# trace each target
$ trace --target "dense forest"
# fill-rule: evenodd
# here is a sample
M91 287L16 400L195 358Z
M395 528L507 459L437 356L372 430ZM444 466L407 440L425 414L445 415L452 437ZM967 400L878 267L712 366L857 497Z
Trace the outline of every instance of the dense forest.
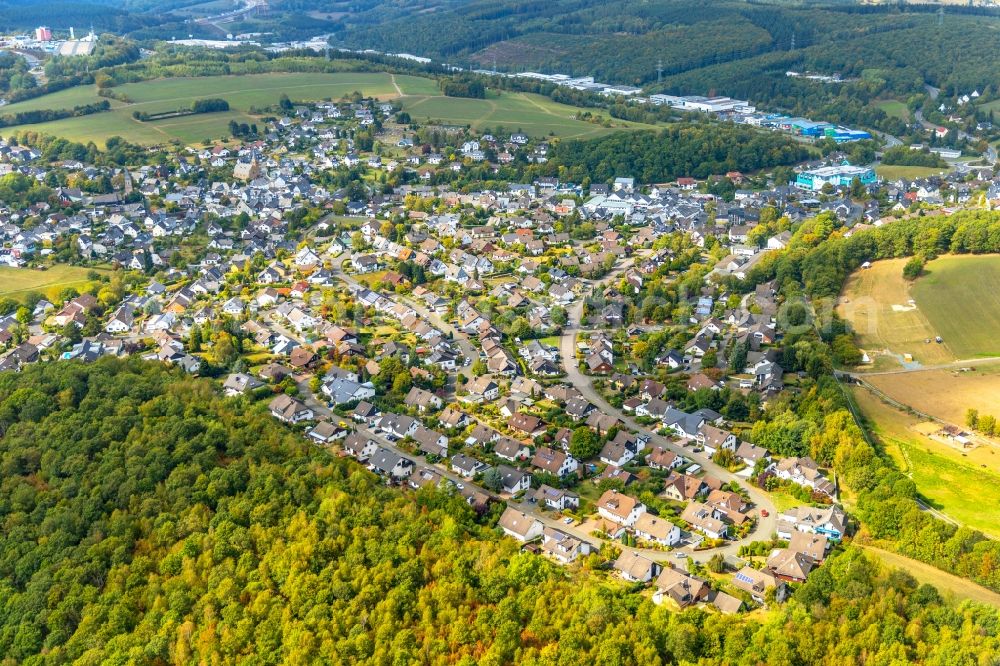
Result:
M745 126L678 124L659 132L618 132L599 139L562 141L554 146L546 170L563 175L566 180L579 183L588 178L596 182L608 182L626 173L645 183L665 182L681 177L703 178L736 170L746 172L797 163L809 158L810 152L806 146L785 135L758 131Z
M981 663L1000 649L998 611L966 604L953 607L900 571L887 573L855 547L831 558L785 605L760 620L693 611L671 614L588 564L573 574L519 549L491 526L495 513L479 519L463 501L439 490L406 495L387 489L354 463L312 447L270 418L260 403L219 397L212 385L138 360L106 359L88 366L70 362L28 367L24 373L0 375L0 418L6 430L0 441L0 651L6 663L257 663L662 664L702 660L707 664Z
M684 80L687 94L705 93L714 88L725 94L748 94L762 70L783 78L786 69L809 69L845 77L883 78L885 87L896 92L919 92L925 80L944 89L946 95L1000 83L992 58L998 14L994 11L950 6L939 27L939 17L920 6L896 5L861 9L850 4L804 7L787 4L719 2L708 5L687 0L654 0L642 3L602 2L598 0L557 0L545 3L526 3L515 0L476 0L436 7L436 12L421 12L419 6L393 12L392 3L375 3L341 19L342 29L334 37L353 47L403 51L454 61L472 60L484 66L498 65L512 70L541 69L579 75L589 74L618 83L648 84L656 82L658 64L674 88L672 76L691 72ZM755 77L720 79L713 73L728 62Z

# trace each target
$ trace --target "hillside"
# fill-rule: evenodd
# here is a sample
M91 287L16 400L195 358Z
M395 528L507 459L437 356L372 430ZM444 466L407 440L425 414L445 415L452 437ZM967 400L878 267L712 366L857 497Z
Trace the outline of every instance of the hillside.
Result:
M860 659L937 660L970 664L1000 650L995 609L946 606L937 593L901 572L888 574L854 547L832 559L785 605L760 622L695 612L668 613L589 568L569 575L477 522L465 503L441 494L404 495L384 488L358 466L311 447L273 421L260 406L219 398L208 381L185 379L156 365L107 359L94 365L50 364L0 376L0 416L6 428L0 443L0 519L5 527L0 538L0 652L8 663L333 663L550 663L655 664L704 659L704 663L844 664ZM835 642L815 640L836 633Z
M988 9L950 7L940 27L935 6L858 6L850 3L804 6L739 2L695 3L688 0L655 0L643 3L609 3L596 0L558 0L546 3L476 1L435 5L435 11L394 12L389 2L341 15L334 39L352 47L411 52L455 62L520 70L537 69L598 77L629 85L656 83L658 63L670 88L683 83L687 93L704 92L716 85L748 90L772 86L785 87L785 69L798 68L867 78L869 83L880 78L893 90L921 92L924 80L940 87L970 88L998 82L986 45L993 43L1000 18ZM734 69L753 77L728 77ZM781 61L759 59L770 54ZM719 89L733 95L737 90Z

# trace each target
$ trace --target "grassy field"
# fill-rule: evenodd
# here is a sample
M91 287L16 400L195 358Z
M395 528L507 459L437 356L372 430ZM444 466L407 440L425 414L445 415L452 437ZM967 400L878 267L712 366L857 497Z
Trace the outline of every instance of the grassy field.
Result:
M857 335L860 346L870 353L887 351L898 356L908 353L918 362L926 365L950 362L955 359L946 346L924 341L935 337L935 330L921 308L910 305L910 285L901 277L905 258L875 262L870 269L862 269L850 276L842 292L837 308L838 313L850 323Z
M926 366L979 357L1000 355L1000 343L995 340L995 332L1000 326L1000 255L947 255L934 260L927 265L926 274L911 284L902 278L903 259L880 261L850 276L841 295L837 312L851 323L858 336L860 345L868 351L888 350L898 357L909 352L918 363ZM943 344L933 343L935 336L942 336Z
M922 422L887 405L862 388L853 388L852 393L859 408L885 450L896 462L899 468L912 478L919 492L928 502L952 518L992 536L1000 537L1000 529L993 511L984 511L984 507L994 507L1000 505L1000 456L992 446L983 446L965 452L926 436L920 432Z
M992 111L996 112L1000 110L1000 99L999 99L979 105L979 108L982 112L987 114Z
M452 125L469 125L477 129L501 126L510 131L521 131L532 136L541 137L552 134L564 137L583 138L600 136L621 128L642 128L649 129L653 126L612 119L613 127L608 128L575 118L578 108L557 103L543 96L525 93L505 93L483 99L447 98L439 95L429 96L413 95L402 98L403 107L416 119L433 120ZM596 110L590 110L597 115L608 116Z
M31 129L61 136L71 140L84 142L92 140L100 144L116 134L136 143L153 144L175 139L188 143L227 136L229 121L255 122L248 110L273 105L284 93L297 102L340 98L355 91L386 100L404 95L428 95L437 91L435 82L425 78L384 73L271 73L240 76L201 77L164 79L123 85L116 90L133 101L127 104L112 100L112 110L102 113L27 126ZM49 108L63 109L100 100L93 86L82 86L5 107L3 113ZM230 103L230 112L200 115L143 123L131 118L134 111L154 113L189 107L192 101L207 97L222 97ZM11 134L21 128L5 128L2 133Z
M20 102L0 107L0 113L5 115L20 112L43 110L62 110L97 102L103 99L97 93L96 86L88 85L74 87ZM108 100L112 105L121 104L113 100Z
M1000 595L988 589L963 578L943 571L933 566L904 556L871 546L861 546L867 551L878 557L885 565L904 570L915 578L918 582L932 585L945 597L957 602L968 600L996 607L1000 605Z
M522 131L534 136L593 137L623 128L647 128L651 126L611 119L612 128L575 119L578 108L556 103L543 96L520 93L498 93L485 100L450 98L441 97L436 80L421 77L384 73L273 73L236 76L173 78L127 84L115 89L131 101L130 104L111 100L112 109L102 113L23 127L81 142L93 141L101 145L112 136L119 136L136 143L155 144L176 140L189 144L228 137L229 121L255 122L250 109L275 105L283 93L295 101L336 100L355 91L382 99L401 99L403 105L415 118L436 120L444 124L470 125L476 128L503 126L511 131ZM5 107L1 112L10 113L42 109L66 109L101 100L93 85L76 87ZM134 111L157 113L189 107L193 100L219 96L229 102L231 111L140 123L132 117ZM9 135L22 127L4 128L0 134Z
M871 376L867 380L891 397L917 410L955 424L963 425L966 409L973 408L984 414L1000 416L1000 364L975 366L975 371L962 372L956 369L938 369L896 374Z
M955 255L939 257L927 265L926 274L914 282L911 292L919 307L924 313L935 331L943 337L948 348L960 359L1000 355L1000 343L995 335L1000 328L1000 255Z
M0 267L0 297L7 297L22 300L31 292L40 292L50 299L61 290L67 287L81 288L91 283L87 276L91 269L61 265L56 265L44 271L29 269L9 267Z
M875 168L877 175L886 180L895 180L901 178L912 180L933 175L938 175L949 170L933 167L886 165L878 164Z
M898 118L908 122L910 118L909 110L906 104L897 100L882 100L874 103L876 106L884 111L888 116Z

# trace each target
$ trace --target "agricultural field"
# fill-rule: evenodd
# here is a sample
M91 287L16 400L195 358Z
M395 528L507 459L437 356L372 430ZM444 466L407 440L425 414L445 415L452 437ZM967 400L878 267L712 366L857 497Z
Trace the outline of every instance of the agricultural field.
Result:
M914 282L911 292L919 307L926 315L936 333L943 337L946 345L959 360L985 356L1000 356L1000 341L995 333L1000 329L1000 255L949 255L934 260L927 265L926 274Z
M428 96L416 95L402 97L403 108L417 120L431 120L450 125L469 125L475 129L501 126L510 131L520 131L536 137L555 135L570 138L592 138L625 128L640 128L649 129L654 126L611 118L611 128L576 119L578 108L554 102L543 96L533 94L504 92L484 99L449 98L438 95ZM595 109L590 109L591 113L608 116Z
M1000 364L973 365L966 370L955 368L926 370L895 374L873 375L865 379L890 397L920 412L931 415L957 425L963 425L967 408L973 408L984 414L1000 416Z
M34 98L0 107L0 114L6 115L15 113L42 110L62 110L94 103L101 101L103 98L98 95L96 85L87 85L70 88ZM108 100L112 105L121 104L113 100Z
M838 313L853 325L861 346L871 354L887 351L902 363L903 354L912 354L915 367L949 363L957 360L1000 355L1000 343L996 342L995 332L1000 326L1000 255L948 255L929 262L925 274L911 284L902 278L903 258L876 262L868 269L859 270L848 279L838 304ZM938 336L944 340L940 345L932 341Z
M535 136L594 137L622 128L647 128L651 126L610 119L611 128L575 119L578 108L556 103L543 96L520 93L495 93L487 100L450 98L440 95L437 82L428 78L398 74L345 72L341 73L271 73L234 76L171 78L122 85L114 90L128 99L127 103L111 100L112 110L86 116L0 130L5 135L27 128L84 143L91 141L101 145L112 136L120 136L134 143L155 144L176 140L189 144L228 138L228 124L232 119L242 123L257 122L251 110L276 104L283 93L295 101L317 101L323 99L338 99L355 91L382 99L400 99L404 108L417 118L434 120L451 125L470 125L475 128L501 126ZM2 113L11 113L42 109L66 109L102 100L93 86L81 86L4 107ZM133 112L159 113L189 107L192 101L207 97L219 97L229 101L230 111L145 122L134 120Z
M132 101L126 104L111 99L112 109L108 112L3 130L4 135L26 128L86 143L92 140L99 144L116 135L137 143L154 144L176 139L186 144L228 136L229 121L256 122L249 110L276 104L283 93L294 100L309 101L340 98L355 91L384 99L396 98L402 95L428 95L437 91L435 82L425 78L384 73L268 73L239 76L176 78L126 84L115 89ZM100 100L93 86L82 86L5 107L3 113L49 108L63 109ZM154 113L189 107L195 99L220 96L229 102L231 111L140 123L131 116L134 111Z
M995 537L1000 537L1000 526L996 522L994 513L982 508L1000 506L1000 454L994 446L984 445L965 451L925 435L937 428L887 405L863 388L853 388L852 393L856 404L888 455L895 461L899 469L911 477L921 495L933 506L957 521Z
M89 285L91 281L86 277L92 269L63 265L57 265L43 271L39 270L4 266L0 268L0 297L22 300L31 292L39 292L52 300L59 291L68 287L79 288Z
M837 308L838 314L850 323L858 338L859 345L873 357L884 352L889 356L890 366L899 367L899 360L905 354L912 354L914 361L924 365L946 363L955 359L945 344L926 343L927 338L933 340L936 334L933 327L922 309L911 303L910 285L901 277L905 258L874 262L870 269L862 269L850 276L841 294Z

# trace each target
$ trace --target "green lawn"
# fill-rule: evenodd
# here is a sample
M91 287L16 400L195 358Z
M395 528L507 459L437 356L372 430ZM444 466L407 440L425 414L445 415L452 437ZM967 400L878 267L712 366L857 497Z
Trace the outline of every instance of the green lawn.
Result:
M1000 111L1000 99L999 99L979 105L979 108L982 112L987 114L991 111Z
M897 100L882 100L875 103L876 106L884 111L889 117L895 117L908 122L910 118L909 110L906 104Z
M900 178L904 178L910 180L940 174L949 170L935 167L888 165L879 164L875 168L877 175L887 180L894 180Z
M781 491L771 492L770 491L769 496L775 506L775 511L780 514L790 509L803 505L802 501L794 497L789 493L782 490Z
M984 355L993 356L1000 355L1000 342L996 335L1000 327L1000 255L948 255L927 263L927 274L915 281L910 291L920 310L958 359L968 359Z
M0 267L0 297L7 297L22 300L32 291L39 292L51 299L61 290L67 287L81 288L87 286L90 282L86 275L93 269L62 265L56 265L44 271L31 269L8 267Z

